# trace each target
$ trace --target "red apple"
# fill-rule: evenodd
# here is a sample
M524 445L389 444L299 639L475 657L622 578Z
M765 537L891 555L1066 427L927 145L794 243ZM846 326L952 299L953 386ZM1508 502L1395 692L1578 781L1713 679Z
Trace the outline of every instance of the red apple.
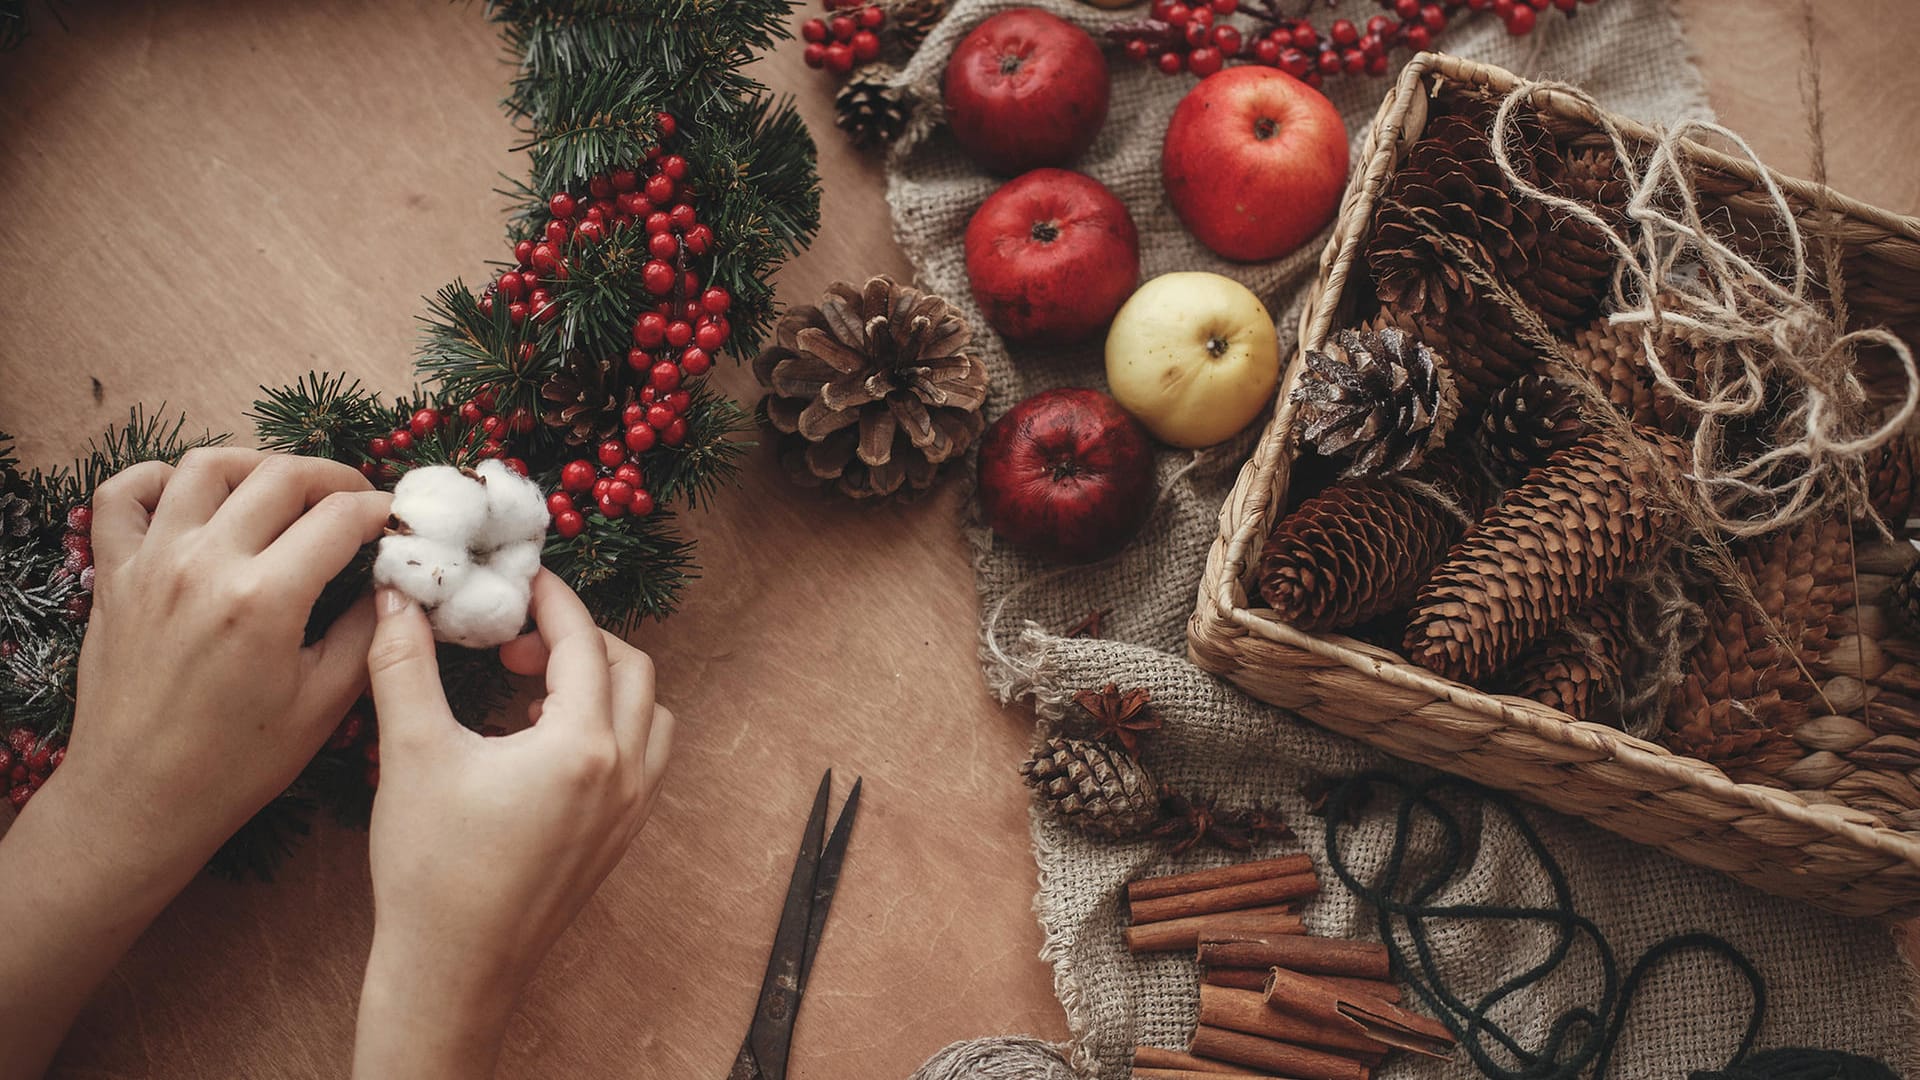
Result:
M1065 343L1086 339L1105 326L1133 290L1139 275L1137 230L1124 204L1097 180L1072 171L1048 168L1031 171L999 188L973 215L965 235L966 266L975 300L994 329L1014 342Z
M1156 495L1152 452L1146 430L1110 397L1092 389L1065 388L1045 391L1018 404L987 429L979 453L978 495L984 518L997 535L1049 559L1068 562L1089 562L1118 552L1147 517Z
M1301 246L1332 219L1344 190L1349 161L1347 135L1340 115L1322 93L1275 68L1244 64L1203 79L1177 106L1165 135L1162 160L1163 181L1172 205L1187 228L1214 253L1238 261L1264 261L1286 255Z
M1109 102L1109 75L1101 48L1087 32L1039 8L1018 8L987 17L953 51L944 73L943 94L948 123L957 141L976 162L991 171L1010 176L1038 167L1071 163L1093 142L1106 116Z

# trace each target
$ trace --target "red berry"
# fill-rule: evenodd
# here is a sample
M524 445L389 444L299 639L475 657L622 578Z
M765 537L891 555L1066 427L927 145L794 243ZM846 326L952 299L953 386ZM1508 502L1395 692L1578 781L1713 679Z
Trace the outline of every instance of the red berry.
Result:
M645 312L636 319L633 330L633 338L636 344L643 348L654 348L663 343L667 324L665 316L657 312Z
M1311 26L1301 22L1294 29L1292 33L1292 41L1295 47L1305 50L1317 49L1319 41L1318 35Z
M654 233L649 240L648 249L654 258L664 260L671 260L679 254L680 239L670 231Z
M507 416L510 432L515 435L528 435L534 430L534 414L529 408L522 406L514 409Z
M624 444L610 440L601 444L597 452L598 460L604 465L610 468L616 466L625 460L626 452Z
M879 37L870 30L862 30L853 37L851 44L854 58L857 62L864 63L870 62L879 56L881 50Z
M606 493L612 482L612 477L599 477L594 483L591 490L592 496L596 502L602 500L606 497Z
M394 432L389 439L391 447L395 452L404 453L411 451L414 445L414 437L410 431L400 430Z
M1205 27L1210 27L1214 20L1214 14L1210 6L1198 5L1190 5L1190 24L1195 24Z
M21 785L12 788L8 793L8 800L12 807L17 811L24 807L33 794L33 790L29 786Z
M1331 49L1320 51L1317 58L1318 69L1323 73L1330 74L1336 73L1341 70L1342 64L1341 58L1337 52Z
M705 373L711 366L710 354L696 345L688 347L681 355L680 366L687 377L696 377Z
M585 524L584 517L578 512L570 510L554 516L554 528L561 537L570 539L577 536L584 530Z
M8 775L13 767L14 759L10 749L5 747L0 747L0 778Z
M1211 34L1210 27L1196 22L1189 22L1185 29L1184 36L1186 42L1192 48L1204 47L1210 39ZM1188 64L1191 68L1192 60L1191 53L1189 53Z
M676 416L675 412L663 402L657 402L647 408L647 423L656 430L662 432L675 420Z
M36 740L34 733L23 726L18 726L13 728L8 732L7 743L14 753L15 758L23 759L29 755Z
M615 479L608 489L606 499L623 506L631 502L635 489L632 484L622 480Z
M1359 31L1355 24L1349 19L1341 18L1334 21L1331 25L1329 31L1330 38L1336 45L1349 46L1356 44L1359 37Z
M600 498L597 503L600 513L610 519L616 519L626 514L626 505L615 501L609 496Z
M1223 15L1232 14L1237 10L1238 0L1212 0L1212 7L1216 14Z
M1263 38L1255 42L1253 50L1255 58L1260 64L1278 66L1281 50L1278 43L1269 38Z
M1212 27L1212 40L1215 47L1225 56L1237 55L1241 50L1243 43L1241 32L1235 27L1225 23Z
M50 760L49 767L49 771L57 770L64 762L66 755L66 746L61 746L53 751Z
M679 365L671 362L663 361L654 365L649 374L650 384L660 391L672 391L680 385L681 371Z
M860 10L857 15L857 19L861 27L868 30L877 30L884 26L886 19L886 12L877 5L868 5Z
M1443 10L1437 5L1429 4L1421 9L1421 19L1426 28L1432 33L1437 34L1444 30L1447 24L1447 19Z
M1391 21L1386 15L1379 14L1369 17L1365 25L1367 33L1377 37L1386 35L1391 26Z
M1393 7L1395 14L1403 20L1410 21L1418 18L1420 6L1420 0L1394 0Z
M691 204L680 204L673 207L669 213L669 220L672 226L683 231L693 228L697 223L697 212Z
M836 16L829 21L829 28L833 37L836 41L846 43L852 41L858 29L857 25L854 19L844 16Z
M483 414L476 404L470 401L461 405L458 410L458 414L461 420L469 424L476 424L480 422Z
M375 437L369 440L367 451L370 456L376 460L384 458L389 454L391 448L387 439L383 437Z
M825 65L827 70L836 74L843 75L851 73L854 63L854 55L850 45L840 42L836 42L827 46L825 52Z
M643 473L637 465L630 462L617 468L612 478L617 482L624 482L636 488L643 484Z
M556 250L564 246L570 233L570 228L566 221L558 219L553 219L546 224L543 235L547 243Z
M481 296L478 301L477 305L482 314L489 317L493 316L494 304L491 294Z
M642 280L649 292L658 296L664 296L672 289L676 276L672 267L665 262L656 259L646 263L642 270Z
M1431 35L1424 25L1414 25L1406 27L1404 39L1408 47L1416 51L1423 51L1431 44Z
M529 476L530 468L524 459L516 457L508 457L503 459L503 463L509 468L522 477Z
M1340 57L1344 70L1351 74L1357 74L1364 70L1366 65L1366 56L1359 48L1349 48L1341 51Z
M643 422L634 422L627 426L624 439L626 447L634 453L645 453L653 448L657 440L657 430Z
M1145 61L1150 57L1151 47L1147 41L1140 39L1133 39L1126 42L1124 48L1129 58L1137 62Z
M656 118L660 136L663 140L670 139L677 133L677 123L672 115L663 111L658 114Z
M687 431L687 425L685 420L675 418L661 434L662 441L671 446L678 446L684 441Z
M1221 70L1223 61L1219 50L1211 47L1194 48L1188 55L1187 60L1188 67L1195 75L1203 78Z
M1368 73L1376 76L1386 74L1389 66L1388 57L1383 53L1368 57L1366 68Z
M622 411L622 426L630 426L644 422L645 416L645 408L637 402L628 404ZM635 370L645 370L652 365L648 364Z
M520 240L514 247L515 262L520 265L528 264L534 247L533 240Z
M803 49L803 61L808 67L816 69L824 69L826 62L826 46L819 43L807 43Z
M1512 13L1506 20L1506 28L1510 35L1517 36L1522 36L1531 32L1534 28L1537 16L1535 11L1529 7L1516 5ZM1412 40L1412 31L1409 35L1410 45Z
M806 20L801 26L801 36L804 41L810 43L824 43L830 36L829 28L824 20L816 17Z
M508 306L508 312L511 323L517 324L523 323L528 313L527 303L516 301Z
M547 243L535 244L530 257L532 266L541 273L551 273L558 266L554 248Z
M480 423L480 427L484 434L491 438L499 438L504 432L506 425L504 418L497 416L484 416ZM474 407L477 415L478 410ZM463 418L465 416L463 407Z
M684 414L690 406L690 394L684 390L678 390L667 395L664 400L666 405L677 415Z
M548 496L546 504L550 514L556 517L561 514L572 511L575 507L571 497L566 491L556 491Z
M673 227L672 215L667 211L654 211L647 216L645 222L646 231L650 234L668 233Z
M598 242L605 238L605 227L600 221L588 220L582 222L576 230L576 236L583 241L592 242Z
M443 418L438 410L431 408L421 408L413 413L409 421L409 428L416 437L425 437L440 426Z
M675 190L675 182L663 173L656 173L647 180L644 190L647 198L656 204L664 204L672 201Z
M662 158L659 164L660 171L670 178L676 181L683 179L688 171L688 162L682 155L672 154Z
M685 237L687 248L693 255L705 255L713 242L713 234L711 228L702 222L686 232Z
M646 489L636 489L632 498L628 505L631 513L637 517L643 517L649 515L655 507L653 496Z
M549 199L548 208L555 217L565 219L573 216L577 208L575 198L569 193L562 191L553 194Z
M610 175L610 185L613 191L620 193L630 193L635 191L638 185L638 178L635 170L627 168L614 169Z
M731 303L731 295L725 288L713 287L706 290L701 296L700 301L703 308L708 312L714 315L723 315L729 310Z
M693 329L691 324L683 320L676 320L669 323L666 328L665 337L666 343L673 348L681 348L685 346L693 339Z

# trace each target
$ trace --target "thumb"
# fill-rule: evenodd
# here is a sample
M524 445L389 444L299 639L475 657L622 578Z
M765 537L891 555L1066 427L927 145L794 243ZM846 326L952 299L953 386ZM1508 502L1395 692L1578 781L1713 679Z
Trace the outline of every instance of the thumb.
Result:
M368 673L383 743L391 736L400 741L410 742L428 740L443 732L451 714L440 678L435 642L428 619L418 604L397 589L382 587L376 590L377 621L367 656Z

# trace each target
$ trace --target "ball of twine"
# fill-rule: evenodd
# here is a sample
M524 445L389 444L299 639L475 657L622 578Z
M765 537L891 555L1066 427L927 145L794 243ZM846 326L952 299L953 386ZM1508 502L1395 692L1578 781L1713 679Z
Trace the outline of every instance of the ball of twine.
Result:
M1078 1080L1055 1045L1031 1038L1011 1036L987 1038L955 1043L938 1052L914 1073L910 1080Z

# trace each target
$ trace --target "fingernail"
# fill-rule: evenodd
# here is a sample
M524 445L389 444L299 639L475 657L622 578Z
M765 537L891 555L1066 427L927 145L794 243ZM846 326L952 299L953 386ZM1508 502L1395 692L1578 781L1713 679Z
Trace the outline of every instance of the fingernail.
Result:
M376 603L379 614L384 617L400 614L410 606L411 601L408 596L396 588L382 586L376 589Z

